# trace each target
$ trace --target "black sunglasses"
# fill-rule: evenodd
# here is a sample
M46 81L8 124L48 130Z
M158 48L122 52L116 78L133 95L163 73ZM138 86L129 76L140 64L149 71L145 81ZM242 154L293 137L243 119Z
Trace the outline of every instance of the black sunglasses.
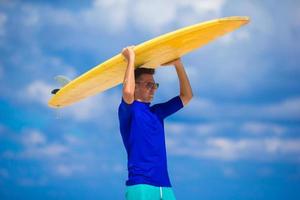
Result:
M145 87L150 90L151 89L158 89L159 85L159 83L149 82L135 82L139 84L141 83L145 84Z

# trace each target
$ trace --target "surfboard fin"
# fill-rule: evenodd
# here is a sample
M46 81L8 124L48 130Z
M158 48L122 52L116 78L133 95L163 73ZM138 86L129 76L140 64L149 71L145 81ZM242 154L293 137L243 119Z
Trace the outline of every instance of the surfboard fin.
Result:
M61 87L63 87L69 83L70 81L70 79L65 76L61 75L58 75L53 78L59 83ZM53 89L51 92L51 94L55 94L61 89Z
M53 78L62 86L60 87L63 87L69 83L70 81L70 79L65 76L61 75L58 75Z
M51 94L55 94L61 89L53 89L51 92Z

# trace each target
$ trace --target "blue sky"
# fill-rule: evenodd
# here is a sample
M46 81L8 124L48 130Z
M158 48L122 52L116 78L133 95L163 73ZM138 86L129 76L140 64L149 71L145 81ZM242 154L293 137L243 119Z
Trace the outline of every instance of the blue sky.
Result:
M194 93L194 98L185 108L166 120L165 125L169 172L177 199L300 199L300 193L300 58L300 2L295 0L282 1L236 0L171 0L133 1L125 0L99 1L26 1L2 0L0 4L0 166L0 199L124 199L124 183L126 179L126 155L118 129L117 109L121 99L121 87L119 86L62 110L57 110L47 107L47 102L51 96L50 91L58 86L53 78L59 74L74 78L120 52L126 45L135 45L162 34L189 25L216 18L239 15L251 17L251 23L235 32L183 57L184 62ZM157 69L155 79L161 84L153 103L165 101L178 94L179 89L175 68L170 66Z

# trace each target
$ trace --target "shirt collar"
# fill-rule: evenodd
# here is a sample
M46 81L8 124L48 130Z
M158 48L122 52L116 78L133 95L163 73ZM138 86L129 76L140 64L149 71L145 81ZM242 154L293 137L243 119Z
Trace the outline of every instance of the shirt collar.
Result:
M144 105L149 107L151 103L152 102L143 102L138 100L134 100L137 102Z

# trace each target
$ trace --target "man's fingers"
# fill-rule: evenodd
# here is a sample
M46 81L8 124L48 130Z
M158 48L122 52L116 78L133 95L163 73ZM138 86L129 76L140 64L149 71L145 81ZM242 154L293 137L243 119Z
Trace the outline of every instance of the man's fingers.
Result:
M128 46L122 49L124 50L121 51L132 49L136 46L134 45L130 45L132 46Z
M130 46L128 46L122 49L122 52L121 52L123 56L124 56L126 60L130 60L130 59L134 58L135 54L134 49L132 49L136 46L132 45Z
M168 62L164 63L160 66L163 66L172 65L174 61L170 61Z
M181 62L181 58L177 58L177 59L164 63L160 66L163 66L174 65L179 62Z

